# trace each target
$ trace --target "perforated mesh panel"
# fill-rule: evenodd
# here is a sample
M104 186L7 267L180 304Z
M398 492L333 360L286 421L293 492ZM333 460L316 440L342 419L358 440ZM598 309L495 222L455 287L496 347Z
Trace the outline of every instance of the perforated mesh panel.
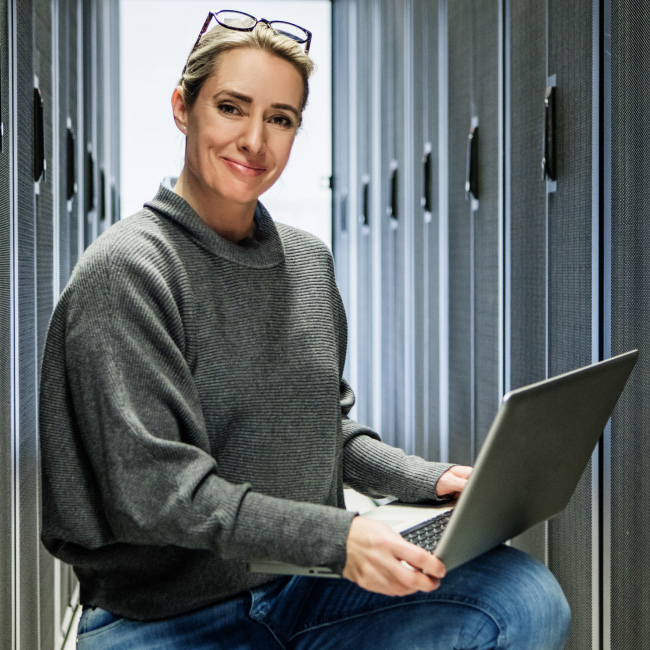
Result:
M466 153L472 114L471 98L472 70L472 45L476 39L473 30L474 1L469 0L455 0L448 5L448 102L449 128L448 135L449 167L448 171L449 185L448 193L449 199L448 224L449 242L449 443L450 461L462 464L472 464L472 405L471 341L472 333L471 310L471 242L472 218L469 202L465 199Z
M25 1L17 13L17 105L22 108L17 115L17 167L18 248L16 252L18 261L18 403L18 455L19 475L17 508L19 519L17 534L17 579L20 583L19 617L18 622L23 648L39 648L38 573L39 538L38 533L38 488L36 432L36 395L37 361L35 341L37 337L36 320L36 276L35 271L36 233L33 174L33 71L32 2Z
M540 167L543 117L544 113L543 103L546 69L545 4L536 0L510 1L510 53L510 103L509 124L510 146L510 324L510 378L511 388L517 388L544 379L546 372L546 185L541 179ZM516 538L514 545L544 561L546 554L546 540L545 525L540 525Z
M592 1L578 0L572 3L550 0L549 5L549 74L557 74L558 94L556 123L557 131L557 192L549 195L548 214L549 249L549 374L554 375L591 362L592 358L592 246ZM599 497L591 489L591 471L588 467L566 510L548 524L549 565L562 586L572 609L572 622L570 638L566 646L568 650L589 647L592 637L594 601L592 591L592 545L593 539L592 500Z
M12 451L11 387L10 292L11 257L10 226L12 217L11 210L10 161L12 144L11 137L11 126L14 118L10 114L10 84L8 64L9 49L8 2L0 5L0 122L5 126L0 155L0 519L3 523L0 527L0 604L0 647L10 649L13 629L12 594L12 519L13 499L12 486L14 478Z
M414 113L414 147L411 158L413 167L412 200L414 208L413 240L414 296L413 314L414 320L414 417L415 453L430 460L438 460L440 455L439 424L439 318L438 290L439 274L437 183L438 146L438 2L429 0L415 0L413 8L413 29L412 50L414 79L423 79L425 83L416 83L413 89ZM426 171L429 175L430 207L433 211L430 222L426 222L421 200L424 190ZM432 144L428 168L423 169L424 142Z
M611 604L611 649L650 648L650 556L647 551L650 546L650 472L646 461L650 454L650 317L650 269L648 251L650 244L650 161L647 144L650 140L650 88L647 82L650 65L650 5L644 0L630 0L625 3L611 3L612 37L612 198L611 207L612 229L612 353L618 353L635 347L640 349L639 361L613 415L611 438Z
M474 214L474 286L475 326L474 338L475 358L474 364L475 400L475 454L478 452L490 428L500 402L499 385L499 313L498 292L500 280L499 275L499 187L500 179L498 161L499 143L499 13L497 0L481 0L475 3L474 28L474 80L476 112L479 118L479 167L480 189L479 209Z
M358 363L358 381L354 388L357 395L357 419L361 422L370 423L372 416L373 386L373 333L372 328L373 318L372 307L373 301L372 232L378 225L379 210L372 200L373 192L373 184L379 180L371 177L372 119L371 97L372 67L373 63L372 54L371 6L367 0L363 0L357 3L357 34L356 38L357 76L356 94L357 108L356 124L357 134L357 176L354 181L357 185L357 203L354 217L358 219L356 241L355 245L357 260L357 311L355 339Z
M435 0L427 0L422 3L428 13L424 15L420 24L423 32L423 39L427 41L426 75L428 94L424 117L427 127L424 140L432 143L429 174L431 207L432 213L431 220L425 227L425 278L424 298L426 304L424 336L428 344L428 354L424 361L427 366L427 405L426 409L427 419L426 427L427 437L426 444L422 451L424 456L430 460L440 460L440 361L441 353L439 345L440 332L439 253L439 229L440 225L438 176L439 170L438 147L439 143L438 128L439 115L438 92L438 35L440 27L438 23L439 3Z
M35 255L37 278L36 290L37 306L36 320L37 338L36 358L40 369L47 328L53 308L53 288L54 254L53 227L55 218L54 191L56 157L58 153L54 151L53 115L55 111L60 112L59 106L54 106L53 98L52 55L52 13L51 0L34 0L34 73L38 78L44 106L44 137L46 173L40 183L39 194L36 198L36 246ZM29 436L29 457L34 466L30 468L30 477L35 478L38 500L37 508L32 512L32 503L29 504L29 516L36 519L35 542L38 551L34 560L39 566L38 578L40 621L39 629L41 650L50 650L54 642L54 559L40 543L39 535L40 525L40 491L37 487L40 483L36 458L38 438L35 432L33 437Z
M381 35L383 46L381 51L382 89L381 131L383 135L380 152L381 168L380 172L381 194L381 233L382 279L381 283L382 317L382 424L381 428L382 438L390 444L402 446L404 442L403 420L404 396L403 338L404 334L403 249L403 226L398 225L394 230L393 224L385 209L389 202L389 177L391 161L397 159L403 171L403 159L399 159L401 135L399 129L403 123L402 94L403 90L400 85L403 76L399 24L402 8L393 0L384 0L380 9Z

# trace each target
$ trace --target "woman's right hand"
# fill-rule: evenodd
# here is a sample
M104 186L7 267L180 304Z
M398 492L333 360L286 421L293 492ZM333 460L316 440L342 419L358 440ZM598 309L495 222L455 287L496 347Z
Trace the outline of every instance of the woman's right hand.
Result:
M407 541L383 522L358 516L353 519L346 543L347 559L342 575L367 590L392 596L404 596L420 591L428 592L437 589L446 572L444 565L439 559L425 550Z

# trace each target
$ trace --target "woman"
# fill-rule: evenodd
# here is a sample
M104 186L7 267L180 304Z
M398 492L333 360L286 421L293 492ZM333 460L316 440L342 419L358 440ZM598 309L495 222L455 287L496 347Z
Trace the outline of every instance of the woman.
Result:
M426 462L382 444L375 432L347 418L355 397L342 376L346 346L346 323L328 248L306 233L274 223L257 198L277 180L287 162L308 94L310 32L289 24L260 21L232 11L209 15L172 98L174 121L187 138L185 166L173 190L163 186L141 212L111 228L86 251L61 297L50 326L43 365L40 408L43 469L43 542L52 554L75 566L83 609L77 645L81 650L160 648L544 648L562 648L569 616L560 588L544 567L516 550L503 547L446 575L441 562L380 523L357 517L344 509L343 482L371 495L390 494L409 501L447 498L461 492L471 469ZM327 565L349 580L324 580L251 574L246 567L251 558ZM213 16L219 24L204 34Z

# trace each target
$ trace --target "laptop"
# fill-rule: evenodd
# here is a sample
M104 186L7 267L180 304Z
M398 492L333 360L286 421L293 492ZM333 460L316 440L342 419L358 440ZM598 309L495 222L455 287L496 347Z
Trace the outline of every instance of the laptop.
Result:
M505 395L464 490L454 505L437 506L392 502L370 510L360 515L383 521L406 538L432 551L445 565L448 571L511 539L537 524L557 515L566 507L619 398L638 357L638 350L633 351L512 391ZM325 566L306 567L274 561L251 561L248 568L252 572L330 577L342 577ZM418 541L419 535L437 528L433 541Z

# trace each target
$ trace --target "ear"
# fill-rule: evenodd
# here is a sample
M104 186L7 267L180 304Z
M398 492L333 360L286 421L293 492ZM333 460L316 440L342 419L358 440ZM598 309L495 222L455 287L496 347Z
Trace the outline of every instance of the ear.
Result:
M188 116L189 110L183 99L181 86L177 86L174 90L171 98L174 120L179 130L186 135L188 126Z

